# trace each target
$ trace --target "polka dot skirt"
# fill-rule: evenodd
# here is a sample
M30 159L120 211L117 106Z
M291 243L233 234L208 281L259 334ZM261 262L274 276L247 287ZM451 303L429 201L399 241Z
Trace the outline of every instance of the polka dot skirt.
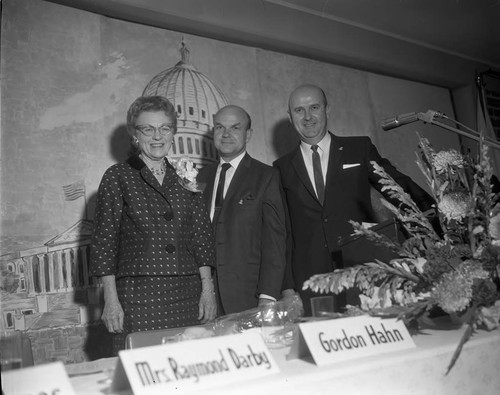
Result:
M192 276L170 276L154 277L146 276L121 278L117 282L117 288L118 296L125 314L124 327L124 333L115 335L113 341L113 349L115 353L125 348L125 339L128 334L133 332L189 326L200 324L198 319L201 282L198 275Z

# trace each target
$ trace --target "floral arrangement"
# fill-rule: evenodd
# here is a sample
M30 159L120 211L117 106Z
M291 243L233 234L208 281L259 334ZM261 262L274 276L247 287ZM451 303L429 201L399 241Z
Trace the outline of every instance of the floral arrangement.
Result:
M169 162L174 168L179 178L179 183L186 189L192 192L202 192L197 183L196 179L198 172L194 164L189 158L190 157L185 156L178 159L168 158Z
M494 329L500 325L500 208L491 189L492 170L484 142L480 142L478 160L463 156L455 150L435 152L428 140L419 135L420 154L417 158L417 163L425 177L436 203L434 220L439 222L438 226L431 224L429 216L419 210L408 194L379 166L373 162L373 166L389 196L401 202L398 208L386 201L381 202L395 215L409 237L402 243L398 243L351 220L356 235L360 235L395 252L398 258L385 262L377 260L352 267L314 276L304 283L304 289L310 288L316 292L332 292L337 294L347 289L355 287L359 289L361 306L347 309L353 314L368 313L378 315L395 315L404 320L408 326L428 321L429 313L438 310L460 320L466 328L448 367L447 373L451 370L459 355L464 344L472 335L477 328Z

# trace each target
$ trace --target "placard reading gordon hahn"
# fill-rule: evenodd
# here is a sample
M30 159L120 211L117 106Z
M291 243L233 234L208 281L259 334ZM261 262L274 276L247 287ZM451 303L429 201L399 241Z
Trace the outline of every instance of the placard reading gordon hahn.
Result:
M165 394L172 390L178 393L196 391L222 384L246 380L277 373L279 369L272 356L259 333L253 332L208 338L130 350L120 351L118 363L112 385L112 390L120 390L130 386L135 395Z
M348 360L405 349L414 348L415 344L403 322L395 319L384 319L366 316L321 321L299 324L299 335L292 346L288 359L298 358L308 355L312 356L315 363L319 365Z

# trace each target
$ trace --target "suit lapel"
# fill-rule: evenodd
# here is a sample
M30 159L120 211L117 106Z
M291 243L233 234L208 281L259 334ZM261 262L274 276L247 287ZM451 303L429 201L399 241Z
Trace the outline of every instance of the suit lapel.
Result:
M325 194L328 192L329 186L331 190L333 188L334 180L337 178L341 171L341 166L343 159L344 148L339 142L338 138L331 134L331 140L329 156Z
M231 182L227 190L226 194L224 198L224 203L221 211L221 215L223 214L227 206L225 202L233 199L234 196L244 183L245 177L251 164L251 159L247 152L242 159L235 172L231 180Z
M330 206L334 201L333 197L335 193L335 189L337 188L336 182L342 170L341 166L343 162L344 148L337 137L330 133L331 137L330 151L329 156L328 166L325 189L325 207Z
M219 164L220 163L216 163L216 164L208 166L206 172L207 170L205 181L206 179L206 184L203 193L208 206L208 208L210 211L213 194L215 191L214 185L216 174Z
M247 172L251 164L251 157L246 153L239 164L233 176L226 192L218 218L220 218L224 216L228 206L229 206L228 202L233 199L244 183ZM204 195L208 203L208 207L211 208L212 196L216 189L215 182L215 178L218 166L218 165L209 169L207 186L204 191ZM217 220L214 213L213 223L215 224Z
M177 183L177 175L174 168L173 168L165 157L166 167L166 171L163 182L163 185L160 185L158 181L153 174L149 170L144 162L137 156L131 156L127 161L130 166L140 171L141 176L146 183L155 190L165 199L169 201L167 192L171 187Z
M308 174L301 151L300 144L296 149L292 156L291 162L296 172L298 177L307 190L315 200L319 203L311 181Z

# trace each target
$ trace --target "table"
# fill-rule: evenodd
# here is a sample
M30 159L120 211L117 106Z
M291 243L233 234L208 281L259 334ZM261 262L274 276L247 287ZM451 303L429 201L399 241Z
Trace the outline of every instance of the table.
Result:
M498 395L500 391L500 329L491 332L479 331L466 343L456 364L449 374L445 376L447 367L464 329L440 331L427 329L413 338L417 346L415 349L392 353L381 356L365 358L347 362L318 367L310 360L285 360L290 348L271 350L280 369L280 373L257 381L219 387L203 391L204 395L239 394L271 394L275 395L306 394L400 394L421 394L430 395L465 394ZM70 378L77 395L113 394L109 391L111 370L116 362L116 357L67 367L68 374L73 374L83 368L109 369L107 373L103 372ZM120 394L131 394L131 390Z

